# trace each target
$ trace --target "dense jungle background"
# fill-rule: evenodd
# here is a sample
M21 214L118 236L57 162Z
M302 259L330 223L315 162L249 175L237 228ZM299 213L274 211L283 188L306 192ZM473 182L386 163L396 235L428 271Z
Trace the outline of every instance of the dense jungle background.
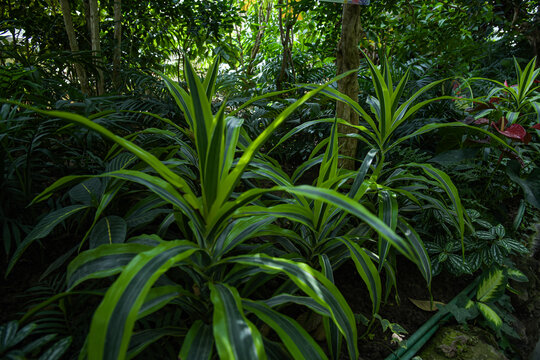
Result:
M540 76L540 3L534 0L379 1L235 0L1 0L0 5L0 294L0 358L5 359L412 359L479 359L478 351L488 359L540 359L534 349L540 333Z

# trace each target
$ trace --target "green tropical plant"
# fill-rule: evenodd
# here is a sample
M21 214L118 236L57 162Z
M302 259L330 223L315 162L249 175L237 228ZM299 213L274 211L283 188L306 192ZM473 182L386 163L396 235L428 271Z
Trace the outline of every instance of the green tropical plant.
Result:
M515 139L517 138L510 135L520 128L512 125L529 126L540 123L540 95L538 92L539 87L536 79L540 73L540 69L536 69L536 58L534 58L522 69L517 61L514 57L514 63L516 74L516 84L509 86L506 80L504 83L496 80L484 78L472 78L468 82L481 81L488 81L496 85L495 87L490 90L486 96L475 100L478 104L473 110L477 119L486 117L490 117L494 121L500 122L497 131L507 137Z
M507 260L511 255L525 255L530 251L519 241L508 236L503 225L499 224L495 226L481 218L479 212L471 209L466 210L473 226L483 230L476 230L470 234L465 235L464 241L465 247L465 262L462 257L460 241L456 239L456 233L446 225L452 226L452 221L434 209L434 216L442 229L444 229L444 233L435 235L433 241L426 241L426 248L432 259L434 273L438 274L444 269L455 275L461 275L467 273L471 274L480 269L485 269L494 264L505 264L510 265ZM429 217L429 222L434 218Z
M318 202L318 206L329 205L358 217L406 254L414 254L412 247L358 202L334 190L307 186L282 185L267 189L256 188L235 193L250 163L259 155L258 150L289 114L329 84L323 85L309 92L287 108L253 141L241 136L241 120L232 116L225 117L225 104L213 115L210 103L215 91L214 84L218 66L217 60L202 82L186 60L185 72L189 93L164 75L165 83L186 118L187 129L164 119L170 125L193 137L199 175L195 181L188 179L171 159L165 162L126 139L118 136L89 119L79 115L57 111L34 110L45 115L56 117L86 126L133 154L149 166L145 171L122 169L93 176L68 176L57 181L34 200L41 201L61 187L88 179L119 179L142 185L165 201L173 209L175 222L186 240L163 240L156 235L143 235L130 238L124 243L108 243L83 252L70 263L67 274L68 292L85 281L120 274L111 286L94 314L88 337L87 351L90 359L132 357L158 338L157 334L181 336L184 340L180 352L182 358L210 358L214 345L221 358L264 358L272 346L255 326L253 321L262 321L274 330L293 358L326 358L324 352L296 322L273 308L291 303L302 304L326 318L345 337L350 358L358 357L355 317L340 292L324 275L304 263L289 259L273 257L267 243L247 242L265 230L274 219L273 214L253 215L241 212L265 193L281 191ZM177 304L187 316L183 322L170 329L149 329L151 335L134 329L136 321L161 309L168 304ZM255 275L260 284L275 279L286 279L282 287L270 288L267 300L250 299L252 280ZM39 232L60 222L63 217L50 215L50 219L34 231ZM242 155L235 160L237 148L243 149ZM308 297L295 295L300 289ZM171 267L181 271L170 272Z
M280 235L273 240L278 247L289 253L297 254L313 267L321 267L329 278L333 278L333 274L346 260L353 260L359 276L367 287L372 304L372 315L377 315L384 297L381 278L377 266L385 269L390 283L395 285L396 281L395 271L385 259L378 256L372 251L372 238L377 236L366 224L369 220L359 217L366 222L358 222L344 209L336 203L330 204L318 199L311 200L303 194L294 194L293 198L282 201L273 206L252 205L241 209L242 213L251 215L266 214L292 221L293 225L289 231L274 230L273 234ZM349 190L345 192L347 198L367 206L371 205L366 196L375 184L367 179L369 169L377 154L376 150L369 151L358 171L350 171L338 168L338 142L337 121L334 121L330 137L319 145L327 144L323 154L316 155L323 147L318 145L307 161L297 168L291 178L271 165L255 162L256 168L251 170L255 174L281 184L292 184L298 181L303 174L312 167L319 166L319 172L313 184L320 191L343 191L348 183L352 184ZM418 237L405 235L405 241L393 242L398 251L417 264L428 285L431 283L431 269L428 255ZM332 336L332 328L327 324L325 328L328 345L332 352L333 358L339 358L339 337Z
M474 128L462 123L431 123L407 135L396 137L397 129L411 119L416 112L424 106L435 101L450 98L446 96L424 100L414 105L414 101L426 92L444 80L436 81L424 86L405 101L401 101L409 75L409 70L394 87L388 63L385 61L382 73L366 56L375 91L376 97L370 96L368 100L373 116L367 113L356 101L334 89L326 88L322 93L336 100L345 102L357 113L364 122L360 125L353 125L339 119L336 121L356 129L358 134L344 134L340 135L353 137L366 144L371 154L369 162L364 162L366 173L372 165L372 173L363 185L376 199L379 217L395 231L400 231L412 243L417 245L417 254L424 252L422 242L418 234L403 215L404 211L420 211L427 208L436 208L452 219L463 240L465 229L465 216L457 188L445 173L428 164L404 163L389 168L386 158L387 154L405 141L430 131L451 126ZM379 237L377 246L380 272L388 256L392 257L390 244L383 237ZM298 126L280 140L283 141L305 128L317 122L313 121ZM426 274L426 262L422 260L422 271L429 285L431 276ZM423 172L424 176L416 174L417 170ZM442 195L446 194L449 204Z
M0 325L0 356L4 359L25 359L30 357L44 360L49 359L55 360L60 359L70 346L72 339L71 337L66 337L55 342L51 346L51 342L56 338L57 334L50 334L38 337L32 340L30 338L38 324L32 323L28 324L19 329L19 324L16 320Z

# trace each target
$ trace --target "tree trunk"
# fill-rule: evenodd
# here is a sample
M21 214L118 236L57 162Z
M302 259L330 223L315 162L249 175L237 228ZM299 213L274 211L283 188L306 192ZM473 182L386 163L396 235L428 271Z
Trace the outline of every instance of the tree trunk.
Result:
M61 8L71 51L75 53L79 51L79 47L77 39L75 34L75 30L73 25L69 0L60 0ZM78 80L80 84L81 90L83 94L88 95L89 91L87 76L85 69L81 63L75 62L74 65Z
M292 50L293 44L292 40L293 28L296 22L296 15L286 14L284 17L283 10L283 6L279 7L279 23L280 37L283 49L283 55L280 73L276 81L276 86L277 90L282 90L284 81L290 82L295 78L294 64L292 57ZM285 75L290 68L292 79L288 76ZM279 0L277 4L283 5L283 0ZM283 26L283 19L285 16L285 26Z
M273 5L273 1L268 1L265 14L262 4L260 5L259 10L258 22L259 22L257 35L250 55L250 60L247 69L246 73L248 76L251 75L253 68L255 59L260 49L260 45L264 35L267 25L271 19L271 14Z
M121 61L121 41L122 21L121 4L121 0L114 0L114 41L113 64L113 72L112 77L113 83L116 89L120 89L121 85L120 71Z
M343 9L341 38L338 44L337 53L337 73L341 74L353 69L357 69L360 64L360 52L358 48L361 34L360 13L361 6L355 5L351 5L345 4ZM354 73L338 81L338 90L352 98L354 100L358 100L359 87L357 77L357 73ZM338 101L336 107L336 111L337 117L347 121L352 124L358 125L359 121L358 115L348 106L343 103ZM357 140L353 138L340 137L339 142L342 155L354 158L356 156ZM355 159L344 159L339 163L342 167L350 170L354 169L355 163ZM356 129L343 125L338 125L338 130L340 134L357 133Z
M105 92L104 88L103 63L101 59L100 35L99 26L99 22L100 18L97 0L89 0L90 24L90 33L92 52L94 59L94 63L97 68L97 94L101 96Z

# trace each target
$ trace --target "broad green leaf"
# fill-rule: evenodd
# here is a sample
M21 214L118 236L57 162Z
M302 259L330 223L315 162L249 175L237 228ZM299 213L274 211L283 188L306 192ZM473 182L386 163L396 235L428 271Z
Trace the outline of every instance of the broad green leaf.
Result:
M57 210L50 213L40 220L38 224L34 228L25 238L23 242L19 245L9 263L6 271L5 278L9 274L18 260L24 252L34 241L45 237L59 224L71 216L82 210L87 209L88 205L72 205Z
M187 241L167 241L152 249L139 254L127 265L119 277L109 289L93 316L88 339L88 356L90 360L125 359L136 318L147 294L156 280L171 267L193 254L197 249L196 245Z
M502 325L502 320L496 312L488 305L481 302L476 302L477 307L480 312L489 323L492 324L495 329L499 329Z
M487 272L483 275L478 288L476 296L477 300L483 302L487 303L492 302L498 299L503 293L507 283L504 273L502 269L495 268Z
M263 303L244 299L243 302L245 309L253 313L276 332L294 359L304 360L328 359L323 351L310 335L293 319L274 310Z
M90 206L95 205L100 197L103 191L103 185L101 180L96 178L90 178L80 183L72 188L68 193L72 202Z
M217 349L220 359L229 360L237 360L266 359L266 353L265 353L261 335L255 326L244 316L241 300L237 290L227 285L226 284L209 284L211 292L211 300L214 306L213 321L213 331Z
M507 269L507 275L509 279L520 282L528 282L528 278L527 277L524 273L517 269L516 269L511 268Z
M89 245L90 249L91 249L103 244L122 243L125 241L126 234L127 230L127 225L123 218L116 216L108 216L103 218L96 224L91 233L89 239Z
M211 359L214 342L214 339L212 331L212 327L204 323L200 320L196 320L189 330L183 342L181 350L180 349L179 359L184 360L209 360Z
M506 168L506 172L512 181L516 183L521 187L523 191L525 196L525 200L536 208L540 210L540 168L535 167L530 174L525 177L520 177L520 164L516 161L511 161Z

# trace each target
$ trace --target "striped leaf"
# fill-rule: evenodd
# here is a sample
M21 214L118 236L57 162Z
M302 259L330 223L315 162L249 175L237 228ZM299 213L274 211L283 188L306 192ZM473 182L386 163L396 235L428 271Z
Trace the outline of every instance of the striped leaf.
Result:
M276 117L272 123L268 125L256 139L252 141L244 151L233 170L231 172L220 185L220 192L209 213L209 217L214 217L217 212L219 212L222 206L228 198L240 180L244 172L257 153L260 148L270 137L281 124L298 108L315 95L332 83L341 79L349 75L356 70L339 75L328 82L307 93L284 110Z
M253 237L258 236L259 231L264 227L274 221L275 217L264 214L261 216L256 216L239 219L229 224L225 230L220 235L215 242L212 253L217 257L219 257L235 248L237 246L246 240Z
M152 247L145 245L132 243L130 244L120 244L104 245L97 248L86 251L77 256L68 266L67 271L67 283L68 289L72 289L83 281L90 279L107 277L121 272L126 265L137 255L142 252L149 250Z
M368 289L372 303L373 314L378 313L382 298L382 288L380 276L376 266L373 263L371 259L364 249L346 237L336 238L348 247L351 257L355 264L358 273L366 285Z
M127 359L131 359L136 357L138 355L151 344L166 336L171 336L178 337L182 336L186 334L186 329L177 327L170 326L168 327L149 329L144 330L134 333L131 337L127 357Z
M217 349L220 359L229 360L237 360L266 359L266 353L265 353L261 335L255 326L248 320L244 314L241 299L236 289L224 284L209 284L211 292L211 300L214 306L213 321L213 331Z
M502 325L502 320L496 312L488 305L481 302L476 302L477 307L480 312L484 317L495 329L499 329Z
M321 315L330 318L331 314L326 307L320 304L314 299L310 297L287 294L282 293L264 301L265 304L271 307L276 307L285 304L292 303L305 306L309 308L313 311Z
M207 360L211 359L214 342L214 339L212 331L212 327L204 323L200 320L196 320L189 330L183 342L179 355L179 359L184 360Z
M304 292L329 311L334 322L346 338L350 357L355 359L358 358L356 323L351 309L337 288L322 274L305 264L278 258L273 258L262 254L251 256L247 255L234 257L226 259L224 261L254 266L271 273L280 272L286 275Z
M280 338L287 349L294 359L304 360L328 359L323 351L311 336L293 319L274 310L263 303L244 299L242 303L246 310L250 311L275 331Z
M165 286L161 286L152 288L147 294L143 304L139 310L137 318L140 319L162 308L174 299L182 295L183 290L181 286L177 285L169 285Z
M395 232L397 225L398 211L398 207L397 198L396 194L388 190L380 190L379 193L379 218ZM390 249L390 243L381 236L379 236L378 245L378 252L380 260L379 264L378 271L381 271L384 264L387 256Z
M416 262L420 271L425 279L427 283L428 287L430 287L432 278L431 261L423 242L418 234L412 226L407 223L404 219L400 217L398 225L400 230L407 239L411 245L415 250L415 254L417 255Z
M341 209L359 218L381 235L386 240L390 242L397 250L410 259L414 261L413 250L407 242L399 236L376 216L369 211L362 205L346 196L341 194L334 190L317 188L310 186L303 185L292 188L283 188L285 191L310 198L314 200L322 201Z
M444 172L435 168L428 164L422 164L410 163L406 166L416 167L420 168L430 177L438 182L445 191L451 201L453 205L454 211L456 212L459 229L461 237L463 253L464 253L464 246L463 241L465 220L464 219L464 210L457 189L453 183L448 175Z
M147 295L155 281L172 266L193 254L197 249L195 245L187 241L170 241L161 244L154 248L137 255L125 268L121 275L108 290L103 300L95 312L91 324L88 340L88 356L90 360L106 359L125 359L136 319L140 309Z
M479 301L486 303L492 302L498 299L504 292L507 282L506 278L502 269L494 268L487 272L483 275L477 290L476 298Z
M43 353L37 360L57 360L61 358L67 350L71 344L72 340L71 336L63 338L54 344Z
M323 319L323 325L325 330L326 338L329 350L330 350L331 358L335 360L339 359L341 352L342 343L343 337L339 331L339 329L326 315ZM319 262L321 266L323 274L334 284L334 280L332 268L328 255L324 254L319 256Z

